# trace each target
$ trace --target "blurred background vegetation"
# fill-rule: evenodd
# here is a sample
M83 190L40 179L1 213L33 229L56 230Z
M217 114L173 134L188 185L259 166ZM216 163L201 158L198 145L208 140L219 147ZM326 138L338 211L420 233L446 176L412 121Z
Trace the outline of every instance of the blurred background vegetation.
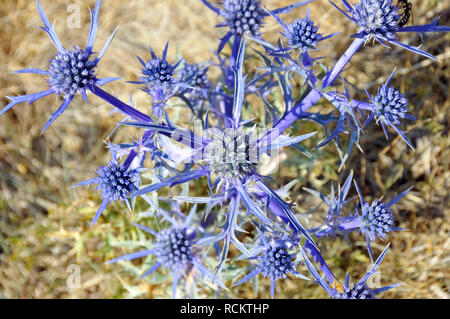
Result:
M99 193L85 188L69 189L72 184L94 176L96 167L110 158L103 142L121 116L108 113L113 109L95 96L90 96L88 105L78 98L44 135L40 134L42 127L59 102L49 96L31 105L20 104L0 118L0 297L13 298L117 298L135 296L147 298L169 298L169 282L158 286L151 285L120 265L104 266L105 261L131 250L117 248L111 243L136 235L130 223L135 217L122 205L112 205L94 227L88 226L100 202ZM369 199L383 196L390 199L413 184L415 188L393 207L398 225L409 230L389 234L391 249L381 267L381 281L382 285L403 282L402 286L383 294L383 298L448 298L450 277L449 200L450 175L449 166L449 97L448 72L450 52L449 35L429 34L422 37L404 34L401 41L417 44L423 41L423 49L437 56L441 62L435 62L397 48L389 50L378 45L367 45L353 59L345 75L350 82L375 94L378 86L397 66L397 74L393 83L409 98L411 114L419 119L403 127L416 147L415 153L393 134L387 142L380 127L370 127L360 141L364 154L355 149L345 168L338 173L334 146L319 151L320 162L310 162L294 151L280 154L283 163L272 186L278 187L298 177L290 197L298 213L304 213L319 203L301 188L306 186L328 193L331 182L338 183L353 169L358 182ZM124 81L136 79L141 67L135 55L147 57L151 45L159 55L166 41L170 40L169 58L174 61L178 52L190 63L206 62L217 47L220 30L213 28L218 22L217 16L197 1L160 0L118 1L104 0L100 14L100 24L95 48L100 49L116 26L120 25L119 31L99 67L99 76L120 76L123 80L107 85L107 89L128 102L130 93L140 110L147 110L149 102L144 93ZM46 89L45 80L38 75L12 75L11 71L29 67L46 69L49 60L56 52L46 34L38 28L41 23L34 0L2 0L0 6L0 109L8 103L6 96L32 93ZM90 19L87 7L93 8L95 1L41 0L50 21L56 21L56 31L65 45L77 44L82 47L87 39ZM326 0L318 0L310 5L312 18L320 25L320 33L342 32L321 44L319 53L329 65L336 61L349 45L354 26L343 18ZM358 280L370 264L362 236L355 236L351 247L341 240L324 241L321 246L327 260L342 283L347 269L353 280ZM450 25L450 7L445 0L413 1L415 24L425 24L440 16L440 25ZM276 298L325 298L325 294L317 285L297 279L283 281L277 285ZM67 290L67 268L72 263L81 267L81 289ZM245 298L269 298L268 289L260 289L256 295L249 285L232 289L234 296ZM74 4L80 7L81 28L67 28L68 6ZM279 28L269 17L263 31L268 40L277 40ZM120 130L112 137L112 142L129 142L129 131ZM263 3L270 9L293 2L293 0L267 0ZM286 21L305 15L307 8L300 8L285 16ZM387 242L378 241L374 246L376 255ZM293 133L302 131L304 126L297 124L291 129ZM364 94L353 90L355 97L363 98ZM261 281L260 285L267 288L269 283ZM319 214L326 209L322 205Z

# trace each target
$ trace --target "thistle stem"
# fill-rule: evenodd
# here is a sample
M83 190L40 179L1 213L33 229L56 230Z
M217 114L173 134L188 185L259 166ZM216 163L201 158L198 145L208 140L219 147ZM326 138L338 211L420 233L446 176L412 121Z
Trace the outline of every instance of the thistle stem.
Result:
M236 66L240 45L242 38L243 37L239 35L235 35L231 54L230 58L229 63L228 71L226 77L226 82L228 86L230 89L234 89L235 74L233 70ZM231 119L233 112L233 101L231 98L229 102L226 101L225 108L226 115L230 117Z
M153 122L153 119L147 115L141 112L121 101L117 98L111 95L97 86L94 85L90 87L91 92L102 99L118 109L123 113L127 115L140 122Z

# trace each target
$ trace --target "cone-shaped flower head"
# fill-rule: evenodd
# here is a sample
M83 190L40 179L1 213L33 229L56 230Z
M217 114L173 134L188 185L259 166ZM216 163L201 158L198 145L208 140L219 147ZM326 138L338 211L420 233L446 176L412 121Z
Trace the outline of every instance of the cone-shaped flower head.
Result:
M53 88L58 95L62 95L64 99L72 98L77 92L84 93L88 87L94 85L96 82L95 71L96 63L94 60L90 60L90 53L83 50L76 46L71 50L66 50L62 52L58 52L54 58L50 60L49 78L48 81L50 87Z
M393 124L395 125L399 125L401 119L405 118L408 111L408 102L404 96L397 90L389 86L384 85L379 88L378 92L374 99L375 110L374 108L376 121L382 121L384 124L389 125Z
M361 206L362 215L364 222L364 230L372 241L375 240L376 236L383 238L385 237L387 232L392 231L392 227L394 226L395 222L392 211L384 203L377 200L375 200L370 204L366 202Z
M179 75L182 81L191 86L200 88L209 87L210 83L207 75L208 67L201 68L198 64L192 64L184 63L184 67L180 70Z
M285 241L279 240L271 240L265 247L263 250L262 255L258 258L260 261L259 267L263 276L268 277L273 280L276 280L280 278L286 279L288 273L295 272L294 264L293 261L294 255L288 253L288 248Z
M166 229L158 233L154 246L156 255L160 263L166 268L175 268L184 267L190 264L193 258L191 251L192 247L192 235L187 234L186 229L170 228L172 229Z
M345 287L343 293L337 293L335 297L337 299L375 299L375 297L372 289L368 288L366 284L364 283L356 283L352 288L348 287Z
M258 35L260 26L262 25L262 21L264 17L264 12L261 7L260 1L254 0L224 0L221 14L225 19L225 23L229 26L231 34L239 35L243 35L244 33L248 33L254 36Z
M140 175L137 169L132 169L120 164L113 160L107 166L101 167L96 171L99 175L97 188L102 192L102 196L111 200L111 201L124 200L129 196L129 194L137 190L137 185Z
M380 37L388 39L392 39L395 38L395 34L398 29L398 21L400 18L398 8L394 5L392 0L361 0L359 4L354 7L350 12L354 20L361 28L366 40L372 37Z
M238 179L243 181L255 173L257 162L258 164L258 153L257 140L253 137L251 133L246 133L243 127L226 129L223 131L216 129L208 130L210 142L206 147L204 153L204 160L210 164L211 171L219 178L228 182Z
M310 49L314 49L318 43L322 39L322 35L318 31L318 26L314 25L316 24L307 17L303 19L296 20L291 24L287 25L284 33L288 40L289 45L293 47L298 48L302 51L306 51Z

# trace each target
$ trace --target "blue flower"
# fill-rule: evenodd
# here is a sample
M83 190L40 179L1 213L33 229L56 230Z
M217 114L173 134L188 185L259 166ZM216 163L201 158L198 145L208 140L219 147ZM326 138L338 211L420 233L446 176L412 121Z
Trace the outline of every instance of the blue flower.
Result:
M227 289L201 262L202 255L200 249L194 246L196 241L197 233L197 229L190 226L192 219L196 212L196 206L194 205L189 214L183 221L168 216L165 212L161 211L159 213L163 214L166 219L171 222L172 226L158 232L147 227L135 224L133 225L156 237L151 249L125 255L106 262L109 264L122 260L132 260L150 255L154 255L158 261L149 269L140 278L147 276L161 267L165 268L173 273L172 288L172 297L175 298L176 294L176 289L180 278L192 274L194 270L198 270L202 276L209 278L223 289Z
M130 194L138 190L138 186L140 178L140 173L145 169L139 168L132 168L132 163L137 156L137 152L133 150L130 151L125 161L120 165L117 159L116 155L111 147L112 160L106 166L97 168L98 177L84 181L71 187L94 184L97 184L97 189L100 190L103 198L102 202L92 221L92 225L97 221L108 204L108 203L116 201L125 201L129 209L131 210L131 206L127 200Z
M274 298L275 286L276 280L282 279L286 279L288 274L292 274L299 278L309 280L308 278L297 272L295 268L298 264L293 263L297 255L289 252L294 246L292 242L288 239L286 235L270 238L266 238L260 231L260 243L258 248L255 250L260 253L255 257L250 257L258 263L255 269L238 281L233 286L239 285L247 281L260 273L265 277L269 278L271 282L271 298Z
M375 97L370 97L372 108L372 112L364 124L367 125L373 117L378 124L380 122L387 139L388 137L386 126L391 126L414 151L414 147L405 135L403 131L397 127L401 124L401 120L405 119L416 120L413 116L407 114L408 110L408 101L400 92L389 85L395 73L395 69L387 80L379 89Z
M211 85L207 75L208 67L202 67L198 64L189 64L185 62L182 68L179 73L180 81L181 81L194 88L207 88Z
M0 111L0 116L17 104L27 102L30 104L39 99L52 94L63 97L63 102L59 109L53 114L44 127L42 133L65 111L72 101L77 93L81 94L87 104L86 90L89 90L96 94L94 91L102 91L97 87L118 79L119 78L110 78L98 79L95 73L95 69L106 51L115 34L117 29L113 33L97 57L93 57L93 53L92 49L94 44L98 23L98 16L101 0L97 1L94 11L91 11L91 26L85 50L75 46L71 49L64 48L54 30L54 26L51 25L38 0L36 2L39 13L44 24L41 28L48 34L52 41L58 52L50 62L50 66L48 71L37 69L22 69L13 73L31 73L49 76L47 80L50 89L40 92L28 95L13 97L8 97L11 101L7 106ZM129 106L127 109L122 108L122 111L128 111Z
M297 19L292 23L288 25L285 34L286 37L290 46L297 48L302 51L306 51L310 49L314 49L321 40L323 36L318 32L318 27L307 17L304 19Z
M144 67L142 70L143 77L141 78L143 83L147 83L153 86L160 87L166 87L174 84L175 80L174 74L176 68L180 62L180 60L177 64L173 65L166 60L167 56L168 44L167 42L163 52L162 57L158 58L153 50L150 47L151 60L145 62L138 57L138 59Z
M366 237L367 247L371 259L372 261L372 252L370 243L375 241L376 237L385 238L387 232L403 230L404 229L395 226L395 220L390 207L396 203L413 188L411 187L400 194L394 197L391 201L386 204L380 200L374 200L370 204L364 200L358 185L354 180L354 184L360 200L359 212L353 216L348 216L341 223L339 227L342 230L348 232L358 228Z
M398 21L400 17L397 7L393 4L392 0L362 0L359 4L352 7L346 7L354 22L361 28L360 35L367 41L373 38L384 38L389 40L393 40L398 29ZM347 1L343 1L345 5Z
M363 227L363 232L367 234L371 241L374 241L376 237L384 238L386 237L386 233L397 229L394 227L395 221L392 211L382 202L378 200L374 200L371 204L365 202L361 208L364 226Z
M282 27L284 31L282 35L286 37L289 45L291 49L297 48L302 52L307 52L307 51L316 49L318 43L335 35L336 33L326 36L324 36L318 32L319 27L310 20L310 9L308 8L305 18L296 19L290 24L286 24L276 15L269 11L269 12L277 21Z
M353 5L345 0L341 0L345 8L346 12L339 8L337 5L330 1L343 15L359 26L359 32L351 37L360 39L366 42L372 39L387 47L386 42L396 45L429 58L436 60L434 56L415 47L402 43L397 40L397 34L400 32L446 32L450 31L450 27L444 26L437 26L438 18L430 24L415 26L401 27L397 24L401 18L398 7L393 4L393 0L360 0L359 4Z
M229 28L231 33L237 35L243 35L245 32L255 36L259 34L259 29L262 25L263 19L265 15L261 7L261 1L257 0L224 0L223 7L220 12L220 14L225 20L223 25L227 25Z
M397 34L404 32L424 33L425 32L450 32L450 27L444 26L437 26L439 18L435 20L430 24L414 26L407 26L401 27L397 24L401 18L399 14L399 8L393 5L393 0L360 0L359 4L353 5L345 0L341 0L345 7L345 11L341 9L334 3L330 1L342 14L354 23L359 26L359 31L351 37L355 39L330 72L329 71L323 80L323 88L331 85L342 71L356 52L360 49L363 44L372 39L389 48L388 43L398 46L431 59L437 60L434 56L416 47L405 44L397 40Z
M162 107L169 98L173 96L178 89L182 84L175 75L175 70L182 61L181 58L177 63L172 64L167 61L168 42L167 42L163 51L161 58L156 55L152 48L150 48L151 59L145 62L139 57L137 57L143 67L141 81L130 81L130 83L139 84L143 84L146 86L142 89L151 96L155 103L153 106L153 111L159 120L162 115Z

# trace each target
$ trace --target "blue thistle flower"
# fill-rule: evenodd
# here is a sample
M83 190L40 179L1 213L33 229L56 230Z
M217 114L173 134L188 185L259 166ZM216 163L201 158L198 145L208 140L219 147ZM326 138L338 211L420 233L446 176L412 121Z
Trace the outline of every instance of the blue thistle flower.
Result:
M175 75L175 70L182 61L181 58L177 63L173 64L170 63L166 60L169 42L167 42L163 51L161 58L156 55L152 48L150 48L151 59L145 62L140 57L136 57L143 66L141 81L129 81L130 83L146 85L142 90L146 92L154 99L155 103L153 107L154 114L160 119L163 113L162 111L162 107L168 99L174 95L182 83L178 81L177 77Z
M155 255L163 267L170 269L179 268L183 268L192 262L193 257L192 252L193 238L193 234L187 234L187 230L184 228L179 229L175 228L166 229L157 234L155 244L154 242Z
M371 241L374 241L376 237L384 238L386 237L386 233L397 229L398 228L394 227L395 222L393 214L389 207L388 207L382 202L378 200L374 200L371 204L365 202L361 208L362 216L364 225L363 228L363 232L366 233Z
M366 283L356 283L351 289L348 285L344 287L344 292L342 293L336 293L335 297L333 298L338 299L375 299L375 295L373 290L367 287Z
M377 108L374 108L375 117L379 120L386 124L391 123L396 125L400 125L400 119L403 119L408 111L408 102L404 96L397 90L391 87L384 86L379 89L377 94L374 99L374 104Z
M393 0L360 0L358 4L354 5L345 0L341 0L345 8L346 12L339 8L337 5L330 1L332 5L336 7L343 15L359 26L359 32L351 37L362 40L359 45L372 39L389 48L386 42L396 45L429 58L436 60L434 56L415 47L397 41L397 33L402 32L415 32L419 33L426 32L446 32L450 31L450 27L437 25L439 19L437 19L430 24L425 25L402 27L398 26L398 22L400 18L399 12L399 8L393 4Z
M259 251L259 255L251 258L258 262L256 268L233 285L233 287L241 284L259 274L269 278L271 282L271 298L274 298L275 286L276 280L282 279L286 279L288 274L292 274L299 278L309 280L309 279L296 271L295 269L298 264L294 263L296 255L289 253L293 246L292 242L284 235L280 237L266 238L259 230L260 236L260 245L255 251Z
M194 88L206 88L210 87L210 82L207 75L208 67L202 67L197 64L189 64L185 62L182 69L180 70L179 75L181 81Z
M224 131L212 129L208 132L212 132L208 137L210 141L206 146L204 152L204 161L208 163L212 174L226 183L233 184L236 180L244 182L252 178L256 173L256 166L259 160L257 144L257 140L255 136L244 131L243 126L236 129L225 129ZM224 187L228 188L228 185Z
M293 260L295 255L289 253L285 242L273 240L265 247L261 256L257 258L260 262L259 269L263 276L268 277L272 280L276 280L280 278L286 279L288 273L295 272Z
M66 100L74 97L77 91L84 95L89 86L93 86L96 82L95 69L96 66L95 61L90 61L90 54L76 46L74 46L73 50L67 50L64 52L58 52L54 58L50 62L49 77L48 82L50 87L54 89L57 95L61 95Z
M223 289L227 289L201 262L202 255L200 249L194 246L198 230L190 226L192 219L196 212L196 205L194 205L186 218L181 214L177 215L185 219L181 220L173 218L161 210L159 213L164 215L165 219L171 222L171 227L162 230L158 232L142 225L134 224L137 227L154 236L156 239L151 249L125 255L106 262L109 264L122 260L132 260L150 255L154 255L157 259L156 263L139 278L142 279L155 271L161 267L167 269L173 273L172 288L172 297L175 298L178 282L181 277L185 277L192 273L194 269L198 270L202 276L209 278Z
M395 39L395 34L398 29L398 21L400 17L397 7L393 4L392 0L362 0L360 3L352 8L347 8L354 21L361 29L361 34L364 38L365 42L373 38L384 38L390 40Z
M276 19L276 20L284 30L281 34L287 38L289 46L285 48L281 48L277 50L272 50L268 52L272 55L275 54L275 55L282 54L289 50L297 49L301 52L303 67L310 68L315 59L311 58L308 53L309 50L315 50L318 43L337 34L336 32L327 36L324 36L318 32L318 28L310 18L310 10L308 7L307 13L304 19L303 18L295 20L290 24L286 25L277 15L270 11L266 10L270 15ZM315 79L315 78L311 71L310 76Z
M379 88L376 96L374 97L369 96L372 107L372 112L365 122L366 126L374 117L377 123L381 123L384 132L387 140L388 136L386 126L391 126L414 151L414 147L405 135L403 131L397 127L401 124L401 120L405 119L416 120L413 116L407 114L408 110L408 101L400 92L389 85L395 73L395 69L385 83Z
M354 23L359 26L359 31L351 36L355 39L330 72L329 71L323 80L323 88L330 86L342 71L356 52L360 49L363 44L372 39L384 46L390 48L388 44L396 45L412 52L417 53L433 60L438 60L434 56L416 47L401 42L397 40L397 34L402 32L409 33L440 32L450 32L450 27L444 26L437 26L439 19L435 19L432 23L424 25L406 26L402 27L398 26L399 14L399 8L393 4L393 0L360 0L357 5L353 5L346 0L340 0L345 7L345 11L340 8L330 0L330 3L340 11L343 15Z
M97 189L101 191L103 199L101 204L91 223L93 225L98 219L108 204L108 203L116 201L125 201L129 209L131 210L131 206L127 200L130 194L138 190L138 186L140 178L140 173L145 169L139 168L133 168L131 164L137 155L137 152L133 150L129 152L129 154L125 161L120 165L118 161L112 147L110 147L112 156L112 160L106 166L97 168L98 177L84 181L71 187L86 185L97 184Z
M110 78L98 79L95 74L95 69L106 51L114 36L117 30L114 31L97 57L93 57L93 53L92 49L94 44L98 23L98 17L101 1L97 1L94 11L91 11L91 26L85 50L75 46L70 50L64 48L54 30L54 26L51 25L38 0L36 0L38 11L45 26L40 28L45 31L51 39L58 52L50 61L50 66L48 71L37 69L22 69L13 73L31 73L45 75L49 77L47 80L50 89L48 90L28 95L13 97L7 97L12 101L0 111L0 116L17 104L27 102L30 104L41 98L53 94L63 97L63 103L47 122L42 131L43 132L64 112L73 100L76 94L80 93L87 104L86 90L89 90L98 95L99 91L104 92L98 87L117 79L119 78ZM126 113L136 115L136 112L126 105L114 105ZM139 116L134 116L135 119L139 119Z
M224 25L228 26L232 34L237 35L243 35L245 32L255 36L259 35L259 29L262 25L265 14L261 6L261 1L257 0L224 0L223 7L220 12L220 14L225 20Z
M102 193L103 198L109 198L111 201L124 200L128 197L129 194L137 190L136 183L139 178L139 173L134 169L130 170L126 167L117 163L117 162L113 160L107 166L101 167L97 170L98 176L98 188Z
M345 285L342 292L336 291L338 290L331 291L331 294L334 299L375 299L375 296L380 293L391 289L397 287L401 285L401 283L391 285L379 288L373 289L368 286L367 282L376 272L381 263L385 256L389 248L390 244L388 244L369 271L356 283L351 288L350 283L350 278L347 272L345 280Z
M152 59L146 62L145 62L138 57L139 60L144 67L142 70L143 77L142 78L143 82L148 83L154 86L161 87L168 86L173 84L175 80L174 76L175 70L178 64L173 65L166 60L168 47L168 43L167 42L161 58L158 58L152 49L150 49Z
M310 49L314 49L323 36L317 32L318 28L313 21L309 20L308 16L304 19L298 19L293 22L287 26L288 29L285 34L286 37L290 46L298 48L302 51L306 51Z
M289 45L291 49L296 48L303 52L316 49L317 44L322 41L331 37L338 33L334 33L327 36L324 36L318 32L319 27L312 21L310 19L310 9L308 8L305 18L296 19L290 24L286 24L276 15L272 12L268 11L277 21L285 31L281 34L286 37Z
M400 194L394 197L391 201L386 204L380 200L375 200L370 204L364 200L358 185L354 180L354 184L360 200L360 214L356 214L353 216L346 217L339 226L341 230L348 232L357 229L358 229L366 236L367 247L371 260L373 260L371 247L370 243L376 239L376 237L385 238L387 232L403 230L402 228L396 227L394 226L395 222L392 211L391 211L390 207L396 203L413 188L411 187Z

